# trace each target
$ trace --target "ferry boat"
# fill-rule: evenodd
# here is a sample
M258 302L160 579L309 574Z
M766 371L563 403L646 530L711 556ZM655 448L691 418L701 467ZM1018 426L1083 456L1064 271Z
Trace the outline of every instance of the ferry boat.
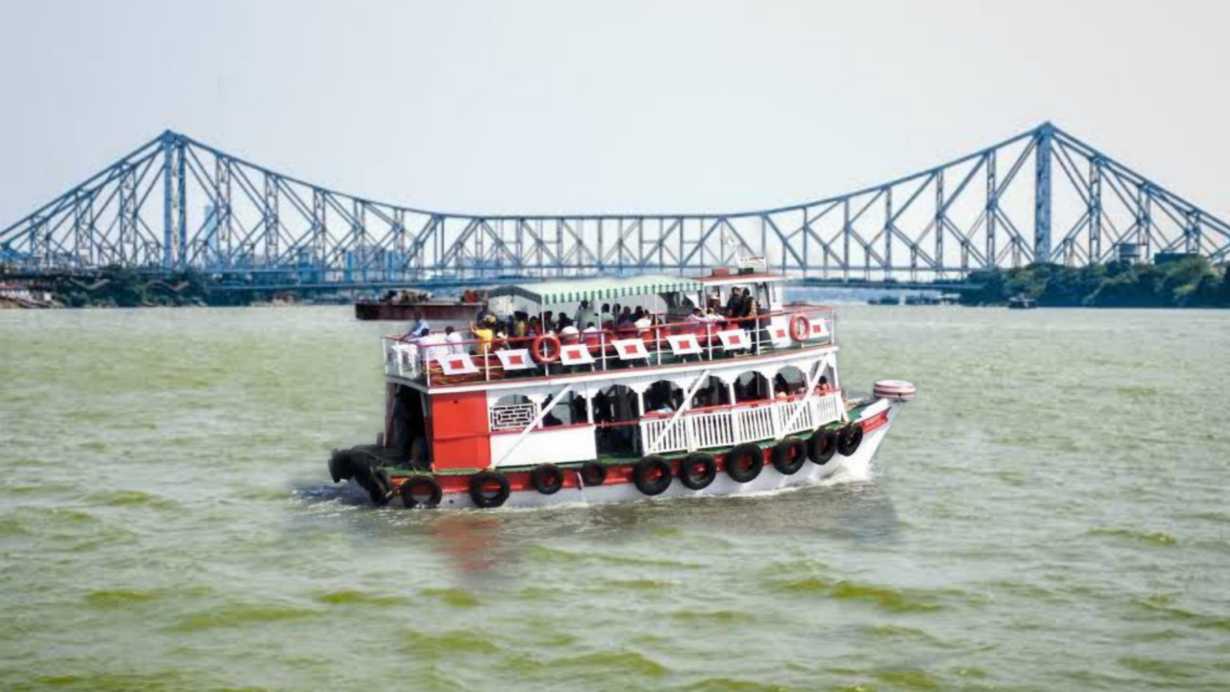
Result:
M463 339L384 337L385 425L377 444L333 451L328 468L335 483L348 480L362 487L375 504L457 508L532 507L569 502L600 503L659 498L748 494L816 483L842 470L865 471L902 405L916 396L913 384L896 380L876 381L872 397L847 396L837 366L836 319L831 307L782 303L785 277L745 268L700 278L652 276L547 281L495 287L489 297L509 308L504 322L492 315Z

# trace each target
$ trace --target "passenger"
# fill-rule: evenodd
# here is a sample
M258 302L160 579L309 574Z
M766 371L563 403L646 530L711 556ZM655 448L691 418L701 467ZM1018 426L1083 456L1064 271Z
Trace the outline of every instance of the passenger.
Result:
M628 306L624 306L616 321L616 327L621 328L634 322L631 310Z
M601 350L603 341L603 336L601 331L593 322L589 322L586 327L581 333L581 340L588 348L591 353L596 354Z
M416 316L416 322L406 333L402 338L419 338L425 335L429 330L429 325L420 311Z
M704 323L706 321L705 317L700 308L693 308L685 321L689 324L699 325Z
M587 300L581 302L580 306L577 311L574 321L574 325L585 325L591 323L600 323L601 316L599 312L594 308L593 304Z
M560 335L561 343L566 344L574 344L579 343L579 330L574 326L570 324L561 328Z
M492 315L488 321L484 321L481 325L476 325L471 323L470 330L472 334L478 341L478 347L477 354L485 356L490 353L492 343L494 339L494 332L493 327L495 319Z
M526 335L527 338L534 338L543 333L538 317L531 317L528 322L527 326Z
M774 386L775 398L779 400L784 400L789 398L789 386L783 375L777 374L774 378Z
M729 297L725 306L724 314L728 317L738 317L742 306L742 296L741 289L737 286L731 288Z
M611 306L607 303L602 304L598 324L603 328L609 328L613 326L614 317L611 312Z
M423 334L418 338L418 343L422 350L425 364L430 365L432 361L439 361L449 353L449 347L446 342L445 335L437 334L432 334L428 328L425 328Z
M637 328L639 335L643 337L649 334L649 329L652 325L652 320L648 312L646 312L638 308L638 313L639 317L634 321L634 326Z
M465 353L465 347L461 335L451 325L445 327L445 341L448 345L448 352L455 355Z

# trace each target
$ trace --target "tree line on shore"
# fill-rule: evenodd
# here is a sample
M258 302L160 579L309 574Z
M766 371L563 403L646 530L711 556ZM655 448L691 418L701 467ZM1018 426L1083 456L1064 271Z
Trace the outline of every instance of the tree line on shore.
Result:
M1225 265L1214 265L1201 256L1185 255L1153 264L1118 262L1078 267L1041 263L1010 269L977 270L962 280L974 288L960 292L962 305L1000 305L1019 295L1030 298L1042 306L1069 307L1230 307L1230 272ZM49 287L55 302L68 307L122 307L212 305L245 305L269 298L268 294L255 286L252 290L216 290L210 277L192 269L165 275L154 275L120 267L108 267L87 278L66 276L56 278Z
M961 292L961 303L973 305L1002 305L1015 296L1031 297L1039 306L1072 307L1230 307L1230 275L1226 265L1214 266L1203 256L1185 255L1168 261L1150 264L1116 262L1079 267L1042 263L1004 270L980 270L972 273L963 281L981 288Z

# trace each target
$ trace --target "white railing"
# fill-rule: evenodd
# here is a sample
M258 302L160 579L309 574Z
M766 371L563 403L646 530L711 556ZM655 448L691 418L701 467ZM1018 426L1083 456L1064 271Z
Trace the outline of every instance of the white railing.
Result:
M494 354L485 352L489 346L493 351L530 349L535 341L529 337L500 338L488 346L473 337L456 342L416 345L411 338L384 336L385 372L387 376L422 380L429 386L500 380L507 378L542 377L580 372L594 372L617 368L621 374L629 370L681 363L756 357L779 352L822 347L835 344L835 320L831 309L818 306L795 306L787 310L761 314L755 318L730 318L716 322L677 322L654 325L648 328L628 328L562 337L561 344L552 347L585 344L593 363L567 365L559 362L557 355L552 363L532 362L531 367L506 370ZM613 340L640 337L649 357L626 360L615 352ZM801 339L794 339L790 328L791 320L800 315L807 318L810 324L824 324L823 333L809 332ZM443 373L438 359L445 353L470 356L463 371ZM742 345L726 345L718 335L725 330L740 331L744 336ZM675 346L670 343L671 337L693 336L691 346Z
M736 427L740 434L740 442L745 441L767 439L775 437L774 410L778 406L771 404L747 408L734 408Z
M386 338L382 339L384 354L385 373L389 376L394 376L412 379L417 377L420 373L420 366L419 349L415 344L404 342L394 338Z
M842 403L840 392L799 400L760 403L756 405L686 413L671 426L671 418L647 418L640 422L641 440L648 445L647 454L734 446L741 443L779 438L789 434L809 432L827 423L841 419ZM790 429L783 428L789 423Z
M677 422L668 417L643 419L640 423L641 438L644 444L652 443L652 448L647 450L647 453L653 453L685 449L689 448L688 422L691 416L686 416Z

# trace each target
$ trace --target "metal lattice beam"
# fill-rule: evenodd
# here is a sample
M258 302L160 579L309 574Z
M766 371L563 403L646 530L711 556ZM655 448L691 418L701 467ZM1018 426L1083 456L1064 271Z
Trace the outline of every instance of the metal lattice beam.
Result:
M655 271L698 272L759 255L775 270L811 278L888 278L907 273L911 280L956 277L981 269L1044 261L1081 265L1112 260L1120 243L1139 244L1146 258L1158 252L1192 252L1222 262L1230 251L1230 225L1049 123L931 169L842 195L786 207L733 213L651 214L499 215L444 213L372 201L300 180L239 158L178 133L167 131L0 232L0 261L33 272L86 270L111 265L154 271L193 269L221 275L272 275L299 283L382 283L503 276L558 276ZM1018 174L1032 164L1034 176Z

